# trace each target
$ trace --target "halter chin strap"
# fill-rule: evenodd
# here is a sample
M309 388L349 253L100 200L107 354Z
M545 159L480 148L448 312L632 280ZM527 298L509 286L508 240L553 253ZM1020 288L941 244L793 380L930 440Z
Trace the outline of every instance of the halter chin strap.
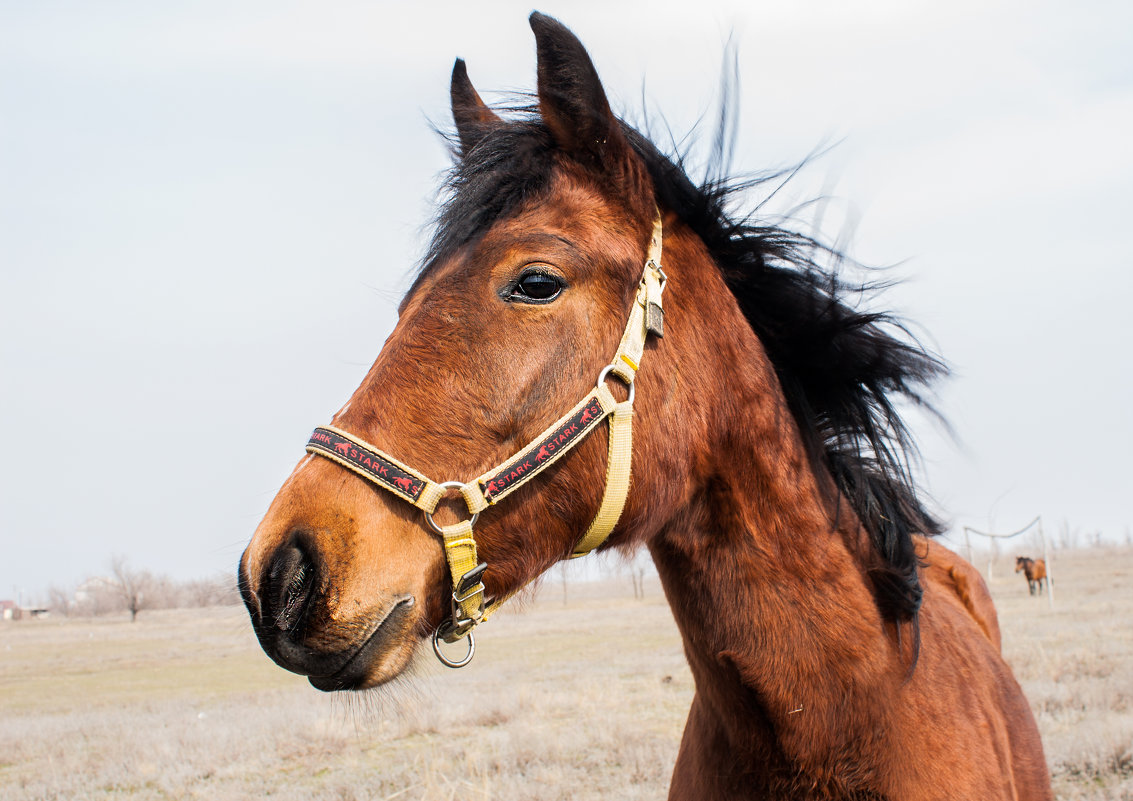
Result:
M659 209L655 217L647 258L628 321L614 358L599 374L596 387L574 407L513 456L469 482L450 481L438 483L354 435L332 426L318 427L311 436L305 450L335 462L423 511L428 524L441 535L452 581L452 617L439 626L433 638L437 658L450 667L460 667L470 662L475 649L471 628L487 619L509 596L487 602L482 578L488 564L479 561L472 529L480 513L508 496L561 458L605 420L609 420L609 451L604 495L595 518L576 545L571 558L587 555L607 539L621 516L628 493L632 456L632 425L635 379L649 334L662 338L664 314L661 299L667 278L661 266L662 224ZM440 526L432 518L439 502L452 490L460 491L471 518L452 525ZM470 650L462 661L452 661L441 652L438 639L451 643L467 635ZM618 403L606 383L606 378L613 373L629 387L628 399Z

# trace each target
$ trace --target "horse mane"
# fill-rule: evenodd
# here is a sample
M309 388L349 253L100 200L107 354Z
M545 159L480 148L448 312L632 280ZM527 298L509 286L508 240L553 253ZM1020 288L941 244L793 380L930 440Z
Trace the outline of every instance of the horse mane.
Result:
M903 401L934 411L925 393L948 370L940 360L926 351L900 320L890 314L859 310L859 304L888 285L880 283L853 285L841 278L842 252L810 235L758 219L760 205L746 215L729 211L739 198L786 174L731 178L724 175L726 156L719 137L705 180L698 185L688 177L681 154L665 155L644 135L623 121L622 131L652 177L658 203L675 214L703 240L750 325L761 341L776 372L813 464L825 468L864 526L878 557L868 567L880 613L889 621L915 621L922 597L913 534L937 535L943 528L918 496L910 470L918 451L897 406ZM454 165L444 185L433 237L419 276L546 188L554 169L554 144L534 105L512 106L509 122L496 127L463 156L453 136Z

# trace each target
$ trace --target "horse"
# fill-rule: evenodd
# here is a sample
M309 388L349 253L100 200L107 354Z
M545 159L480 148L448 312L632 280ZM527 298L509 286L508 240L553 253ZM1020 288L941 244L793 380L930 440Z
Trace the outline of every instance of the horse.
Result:
M1047 578L1045 562L1041 559L1037 560L1021 556L1016 558L1016 573L1024 572L1028 585L1030 595L1041 594Z
M1051 799L1049 775L1032 712L999 647L999 626L987 587L972 566L930 538L942 529L919 496L907 468L915 446L894 405L902 398L920 402L947 369L891 316L859 310L832 254L810 235L728 211L736 185L720 180L694 184L681 163L613 113L593 63L579 39L558 21L536 12L529 17L537 49L537 93L504 109L485 104L457 58L450 84L454 163L422 266L398 309L398 321L364 380L327 426L319 426L240 557L239 584L259 642L273 660L323 691L372 689L396 678L430 637L440 661L456 668L473 658L473 632L498 606L561 560L597 549L649 549L678 627L696 687L668 790L670 799Z

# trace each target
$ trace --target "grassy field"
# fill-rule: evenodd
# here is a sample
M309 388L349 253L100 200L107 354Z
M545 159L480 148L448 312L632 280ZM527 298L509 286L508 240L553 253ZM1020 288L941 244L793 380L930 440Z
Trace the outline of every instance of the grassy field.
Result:
M619 582L571 586L566 607L557 582L520 612L502 613L483 629L476 659L466 670L450 671L423 655L407 680L384 692L327 696L275 666L260 652L241 608L142 613L134 625L126 619L20 621L0 624L0 797L8 801L50 799L366 799L663 799L693 688L677 633L657 584L647 584L644 600L633 600L629 578ZM1133 549L1092 549L1057 554L1055 607L1031 596L1006 557L995 565L992 587L1001 614L1005 652L1026 691L1040 723L1059 799L1133 799Z

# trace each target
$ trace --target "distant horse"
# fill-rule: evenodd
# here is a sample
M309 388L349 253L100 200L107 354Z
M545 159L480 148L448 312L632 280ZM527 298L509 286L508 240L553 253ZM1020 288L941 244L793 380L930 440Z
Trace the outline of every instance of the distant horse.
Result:
M1043 590L1047 577L1045 562L1041 559L1037 560L1021 556L1016 558L1016 573L1024 572L1031 595L1040 594Z
M944 370L888 316L858 310L812 238L725 211L732 188L716 180L696 187L679 163L613 114L588 54L569 29L536 12L538 97L532 106L499 113L483 103L458 59L451 81L455 163L424 265L399 308L398 323L364 381L329 425L316 429L305 456L279 492L240 561L241 589L263 649L321 690L368 689L397 677L429 634L441 660L456 667L473 655L472 630L501 603L560 560L595 548L650 549L681 634L696 690L671 781L672 799L1051 799L1048 773L1031 709L999 651L999 628L987 588L972 566L926 537L941 527L923 508L905 468L908 437L894 406L900 396L913 399Z

